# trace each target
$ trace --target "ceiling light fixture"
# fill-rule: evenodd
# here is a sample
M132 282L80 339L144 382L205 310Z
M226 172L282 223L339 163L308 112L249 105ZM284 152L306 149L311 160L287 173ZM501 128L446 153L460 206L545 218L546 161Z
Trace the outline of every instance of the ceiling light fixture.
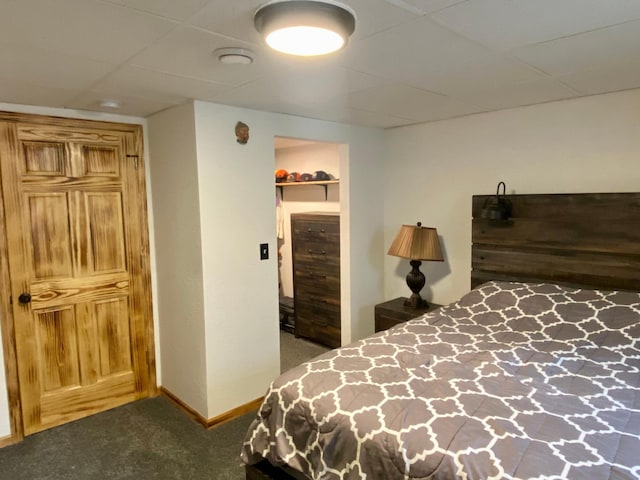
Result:
M326 0L276 0L268 3L258 8L254 15L254 24L257 31L263 35L267 44L273 49L288 54L302 56L314 56L323 55L337 51L345 46L349 37L355 31L355 15L352 9L337 2Z
M226 64L237 64L246 65L251 64L254 60L254 56L253 52L247 49L241 48L231 47L233 48L223 48L215 50L214 53L217 57L220 62Z

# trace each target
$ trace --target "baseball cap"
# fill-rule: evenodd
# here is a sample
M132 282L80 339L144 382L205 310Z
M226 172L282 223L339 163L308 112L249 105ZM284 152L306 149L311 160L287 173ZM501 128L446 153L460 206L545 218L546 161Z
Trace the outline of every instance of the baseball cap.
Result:
M275 178L276 182L282 182L286 181L288 174L289 173L285 170L283 169L279 169L275 171Z
M287 182L299 182L300 180L300 173L296 172L292 172L288 174L287 178Z
M321 181L330 180L330 176L324 171L320 170L318 171L317 171L313 174L312 179L315 181Z

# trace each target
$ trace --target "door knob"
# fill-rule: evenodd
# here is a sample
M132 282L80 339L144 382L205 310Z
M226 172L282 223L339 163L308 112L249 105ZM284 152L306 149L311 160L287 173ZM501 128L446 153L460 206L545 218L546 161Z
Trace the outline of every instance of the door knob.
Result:
M18 299L21 304L26 304L30 303L32 298L30 294L26 292L24 292L19 295Z

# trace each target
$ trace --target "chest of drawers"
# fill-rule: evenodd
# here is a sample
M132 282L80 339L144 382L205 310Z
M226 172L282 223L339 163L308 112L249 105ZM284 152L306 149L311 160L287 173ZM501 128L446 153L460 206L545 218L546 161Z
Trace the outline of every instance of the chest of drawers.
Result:
M295 334L332 347L341 346L340 268L340 219L338 213L301 213L291 215L293 274L295 322Z

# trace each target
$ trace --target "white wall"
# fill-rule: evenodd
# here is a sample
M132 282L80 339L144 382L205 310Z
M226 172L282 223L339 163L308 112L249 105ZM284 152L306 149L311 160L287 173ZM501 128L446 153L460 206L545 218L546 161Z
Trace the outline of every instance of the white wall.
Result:
M382 199L375 193L382 189L382 144L379 130L364 128L195 101L199 185L204 277L209 408L207 414L211 418L264 395L267 385L279 372L278 296L274 193L274 137L279 136L323 141L349 145L339 147L340 167L343 177L346 166L355 174L372 171L361 183L351 184L348 178L340 184L340 199L350 198L350 208L343 208L341 217L343 261L351 282L343 290L347 307L343 315L343 338L349 340L373 331L373 306L382 299ZM240 120L250 125L250 140L245 146L235 142L234 124ZM268 261L259 261L259 243L268 243L271 255Z
M313 212L340 212L339 185L335 184L328 185L326 201L324 187L304 184L301 186L283 187L282 192L284 199L281 204L283 209L284 237L279 243L279 249L282 256L279 271L282 294L293 298L293 288L291 230L290 216L294 213ZM340 179L340 158L339 145L330 143L313 143L315 144L276 149L275 154L275 169L284 169L289 172L310 173L320 170L327 172L335 179ZM280 196L279 190L276 195Z
M25 105L9 104L0 102L0 111L13 112L81 119L118 122L122 123L143 125L143 133L144 157L146 166L147 190L147 198L149 221L150 250L151 277L153 297L153 315L156 319L158 310L157 299L155 294L157 279L155 271L155 259L153 213L153 207L151 201L151 187L149 181L149 160L146 122L144 118L104 113ZM0 367L0 438L11 435L9 411L6 392L6 384L5 369ZM159 383L161 378L161 363L159 355L159 340L157 327L155 328L156 370ZM0 341L0 355L2 355L2 345Z
M401 224L422 221L424 225L436 227L441 237L445 258L445 263L423 262L422 270L428 280L422 296L437 303L451 302L469 290L471 261L471 197L475 194L494 194L499 181L506 181L507 193L549 193L638 191L640 187L640 89L469 116L456 119L387 130L387 157L384 194L385 248L389 246ZM409 291L404 278L410 267L407 261L385 256L385 299L407 296Z
M156 322L160 339L160 359L164 367L161 385L197 411L206 412L207 405L204 300L198 172L196 148L196 134L193 104L189 103L149 117L148 122L151 164L151 182L153 189L155 244L158 255L156 264L158 280L157 296L159 308L159 315Z

